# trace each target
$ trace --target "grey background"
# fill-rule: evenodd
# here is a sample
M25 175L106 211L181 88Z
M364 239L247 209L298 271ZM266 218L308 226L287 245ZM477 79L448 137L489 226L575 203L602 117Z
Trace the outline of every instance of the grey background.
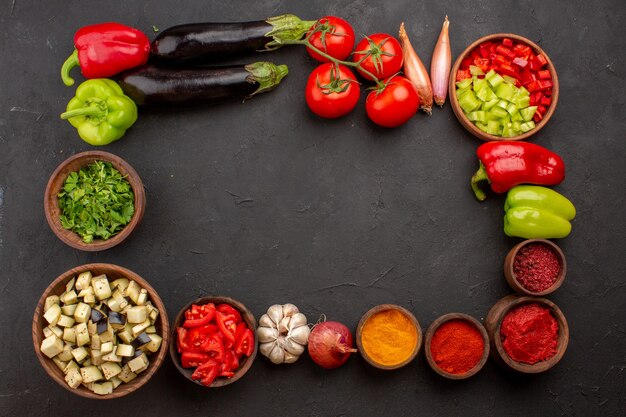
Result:
M409 415L619 415L626 407L624 387L625 352L624 167L626 33L623 1L390 1L144 1L140 2L3 0L0 6L0 244L0 415L57 415L382 416ZM51 233L42 210L43 190L53 169L68 156L90 148L68 123L57 118L76 90L64 87L58 74L62 62L72 50L72 35L80 26L115 20L140 28L153 37L152 25L162 28L185 22L255 20L287 12L311 19L335 13L353 24L358 35L379 32L395 33L402 19L422 60L428 63L445 14L450 16L453 57L481 35L508 31L529 37L543 46L555 63L561 83L561 99L552 121L532 140L559 153L567 164L567 179L555 189L572 199L579 211L570 236L558 242L568 256L569 270L564 286L550 298L562 308L570 324L571 341L563 361L547 374L529 377L510 374L491 362L475 378L462 382L443 381L428 368L422 355L408 367L392 373L377 372L356 355L342 368L328 373L305 356L293 366L274 367L260 357L245 378L225 389L206 390L187 383L168 360L149 384L130 396L106 404L75 397L48 378L35 359L30 334L32 314L40 294L53 279L71 267L90 262L112 262L134 270L152 283L166 304L170 318L188 301L202 294L223 294L243 301L258 317L273 303L295 302L313 323L322 313L354 329L362 313L376 304L390 302L409 307L425 329L440 314L462 311L483 319L493 303L510 292L501 271L505 254L519 240L506 238L502 231L502 196L490 195L487 202L477 203L467 183L476 166L475 149L480 143L460 127L448 104L430 117L421 114L394 131L377 128L367 120L362 103L350 116L337 120L321 120L308 111L303 96L305 81L315 65L302 48L293 47L241 61L268 60L289 65L290 73L278 90L246 102L185 110L142 111L139 120L123 139L103 149L125 158L140 174L147 189L147 208L144 221L127 242L101 254L82 253L66 246Z

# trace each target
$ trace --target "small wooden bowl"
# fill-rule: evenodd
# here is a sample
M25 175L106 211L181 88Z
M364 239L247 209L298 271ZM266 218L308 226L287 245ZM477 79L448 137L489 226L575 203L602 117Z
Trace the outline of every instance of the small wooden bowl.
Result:
M509 295L496 302L489 312L485 320L485 326L489 335L491 347L491 355L498 363L506 368L514 370L521 373L534 374L544 372L550 369L560 361L566 351L569 340L569 328L566 320L563 314L556 304L544 298L519 295ZM557 345L557 353L551 358L545 361L541 361L532 365L518 362L511 359L503 348L500 334L502 321L507 314L517 307L530 303L537 303L550 309L558 324L559 330Z
M426 333L425 342L425 356L430 367L438 374L446 378L454 380L459 380L468 378L474 375L481 370L487 361L490 349L489 337L485 328L478 320L473 317L466 314L458 313L449 313L437 318L429 327ZM456 374L448 372L439 367L432 356L431 347L432 338L438 328L445 323L452 320L461 320L472 324L480 333L483 339L484 345L483 354L478 362L473 368L462 374Z
M545 126L552 116L557 106L559 95L559 83L556 71L554 66L548 55L537 44L526 38L515 34L507 33L500 33L486 36L479 39L470 45L459 55L452 68L449 79L449 95L452 108L459 122L472 134L478 138L485 141L520 140L525 140L538 132ZM500 40L503 38L507 38L524 43L532 48L535 53L543 55L547 61L547 67L551 73L553 85L551 100L551 104L543 118L534 129L520 135L506 138L489 134L482 131L469 120L461 108L456 95L456 74L464 58L483 42L496 40Z
M82 397L101 400L118 398L129 394L146 384L161 366L167 354L169 329L168 314L162 301L152 286L145 280L134 272L113 264L95 263L75 267L62 274L49 285L40 298L35 311L32 326L32 336L36 354L43 368L52 379L69 391ZM65 376L52 360L40 352L40 347L44 338L42 329L48 325L43 317L43 308L46 298L51 295L58 295L62 294L68 281L84 271L91 271L94 275L106 274L110 280L124 277L136 281L140 286L148 291L149 299L159 311L159 315L155 324L158 334L163 338L161 347L157 353L149 356L150 362L148 369L141 373L134 379L128 383L124 383L119 386L109 395L98 395L89 390L82 385L75 389L68 386L65 380Z
M533 296L545 296L557 290L563 284L567 270L567 265L565 256L562 250L554 243L545 239L530 239L522 242L513 247L506 256L504 264L504 272L506 280L512 289L518 293ZM547 245L553 249L559 259L560 269L559 275L553 285L545 290L540 292L534 292L527 289L518 281L514 272L514 261L516 256L520 249L531 243L539 243Z
M183 376L195 384L207 388L216 388L225 386L235 382L244 376L251 367L256 357L258 349L258 341L256 335L257 322L253 314L240 302L231 298L222 296L205 296L197 299L189 303L180 310L175 319L171 332L171 342L169 348L171 358L176 367ZM181 364L181 359L177 344L177 328L182 326L184 319L184 312L190 308L193 304L200 305L209 304L207 303L222 304L227 304L233 307L241 313L242 318L253 332L255 337L254 350L250 357L246 357L240 360L240 366L231 378L218 377L208 387L191 378L194 368L183 368Z
M102 151L88 151L71 156L59 165L50 177L45 191L44 202L44 210L48 224L57 237L66 244L78 250L94 252L101 251L114 247L126 239L142 220L145 210L145 192L141 179L135 170L123 159L110 153ZM95 240L91 243L84 243L79 235L72 231L63 228L60 219L61 211L57 195L61 190L66 179L71 172L76 172L96 161L103 161L110 162L129 182L133 190L135 211L131 220L119 233L106 240Z
M376 368L384 370L392 370L401 368L411 362L417 355L422 345L422 331L419 323L413 314L406 309L400 306L392 304L382 304L372 308L363 315L358 324L356 335L356 342L358 350L367 363ZM400 363L395 365L387 365L381 364L373 360L367 353L363 346L362 339L362 330L367 320L375 314L389 310L394 310L398 311L408 318L415 327L417 332L417 342L413 351L407 359Z

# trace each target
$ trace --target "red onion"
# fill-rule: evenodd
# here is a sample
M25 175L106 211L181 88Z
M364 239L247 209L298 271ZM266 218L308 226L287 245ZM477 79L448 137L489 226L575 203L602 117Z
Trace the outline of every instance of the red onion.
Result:
M420 109L430 115L431 113L433 101L433 92L430 79L427 71L425 67L412 46L404 27L404 22L402 22L399 31L399 39L402 47L404 64L403 68L405 76L411 81L416 88L418 93L420 105Z
M451 66L451 51L448 30L449 32L449 21L447 15L443 24L442 29L434 50L431 65L431 77L434 99L437 105L442 106L445 102L447 96L449 79Z
M353 338L349 329L344 325L340 323L332 321L328 321L320 323L313 327L308 340L308 352L313 361L323 368L330 369L338 368L347 361L351 353L356 352L356 349L352 348L353 344Z

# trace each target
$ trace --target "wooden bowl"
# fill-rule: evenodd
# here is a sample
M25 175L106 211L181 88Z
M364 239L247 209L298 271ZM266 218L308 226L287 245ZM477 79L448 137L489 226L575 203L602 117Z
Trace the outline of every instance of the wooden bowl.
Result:
M562 250L554 243L549 240L543 239L530 239L522 242L513 247L506 256L504 264L504 271L505 277L508 283L513 290L519 293L532 296L545 296L557 290L563 284L567 270L567 265L565 256ZM553 285L543 291L536 292L531 291L526 288L518 281L514 272L514 261L517 254L521 248L531 243L538 243L536 242L547 245L553 249L559 259L560 271Z
M483 367L487 361L489 354L489 338L486 330L482 324L475 318L466 314L458 313L448 313L438 318L431 324L427 330L425 340L425 353L426 359L430 367L438 374L446 378L454 380L459 380L468 378L479 372ZM465 373L458 374L450 373L439 367L432 356L431 347L432 337L440 326L452 320L461 320L467 322L475 327L481 334L484 344L484 348L482 356L476 365Z
M363 315L358 324L356 335L356 343L359 352L366 362L372 366L384 370L391 370L398 369L410 363L417 355L422 345L422 331L419 323L413 314L406 309L400 306L392 304L382 304L372 308ZM367 320L375 314L390 310L394 310L398 311L408 318L415 327L417 332L417 343L409 357L402 362L394 365L384 365L373 360L364 349L362 339L362 330Z
M556 108L559 96L559 84L557 74L554 66L548 55L537 44L526 38L515 34L507 33L500 33L486 36L479 39L470 45L459 55L452 68L449 80L449 95L452 108L459 122L472 134L478 138L485 141L518 140L525 140L538 132L545 126L552 116ZM550 106L543 118L534 129L520 135L512 137L502 137L489 134L482 131L469 120L461 108L456 95L456 75L463 59L473 51L478 46L484 42L503 39L501 38L507 38L524 43L532 48L535 53L544 55L548 63L547 65L552 77L553 86Z
M71 247L84 251L102 251L117 245L126 239L142 220L145 210L145 192L141 179L135 170L123 159L110 153L102 151L88 151L71 156L59 165L50 177L45 191L44 202L44 208L47 221L50 227L60 240ZM61 190L66 179L71 172L76 172L80 169L91 164L96 161L103 161L110 162L114 168L126 177L133 190L135 211L131 220L122 230L112 237L106 240L95 240L91 243L85 243L80 236L71 230L64 229L60 220L61 211L57 195Z
M566 351L569 340L569 328L566 320L560 309L552 302L544 298L519 295L509 295L496 302L489 312L485 320L485 326L489 335L491 347L491 355L498 363L506 368L514 370L521 373L534 374L544 372L550 369L560 361ZM515 308L527 303L537 303L550 309L552 314L557 321L559 328L557 347L557 353L551 358L545 361L541 361L532 365L518 362L511 359L503 348L500 333L502 321L507 314Z
M151 285L145 280L134 272L116 265L101 263L95 263L75 267L57 277L47 288L39 299L34 315L32 327L32 334L35 351L40 363L49 376L60 385L69 391L82 397L101 400L118 398L129 394L147 383L160 367L165 359L168 346L169 325L167 312L161 299ZM43 308L46 298L51 295L59 295L64 292L66 283L71 279L84 271L91 271L94 275L106 274L110 280L123 277L136 281L140 286L148 291L149 299L159 311L159 315L155 324L158 333L163 339L161 347L157 353L150 355L150 363L148 369L141 373L134 379L128 383L124 383L119 386L109 395L98 395L89 390L82 385L75 389L68 386L65 380L65 376L52 360L40 352L40 347L43 340L43 328L48 325L43 316Z
M258 349L258 341L256 335L257 322L253 314L240 302L231 298L222 296L206 296L197 299L189 303L180 310L175 319L171 332L171 342L169 348L171 358L176 367L183 376L195 384L207 388L216 388L225 386L235 382L244 376L251 367L256 357ZM190 308L193 304L200 305L209 304L207 303L222 304L227 304L233 307L241 313L242 318L254 334L255 340L253 352L250 357L246 357L240 360L240 366L231 378L218 377L208 387L191 378L194 368L183 368L181 364L181 359L177 344L177 327L181 327L184 320L184 312Z

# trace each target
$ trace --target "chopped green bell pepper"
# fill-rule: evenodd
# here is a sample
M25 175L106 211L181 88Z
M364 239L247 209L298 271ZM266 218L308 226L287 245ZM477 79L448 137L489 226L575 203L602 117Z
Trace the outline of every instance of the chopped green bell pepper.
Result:
M576 213L574 205L564 196L546 187L527 185L512 187L508 192L504 207L505 214L504 219L504 231L507 236L515 236L528 239L535 238L565 238L571 231L571 225L569 221L575 217Z
M131 99L123 94L121 87L114 81L106 79L91 79L82 83L76 90L76 96L69 101L65 113L61 114L61 118L69 121L78 131L79 136L86 142L95 146L106 145L122 137L128 128L132 126L137 119L137 107Z

